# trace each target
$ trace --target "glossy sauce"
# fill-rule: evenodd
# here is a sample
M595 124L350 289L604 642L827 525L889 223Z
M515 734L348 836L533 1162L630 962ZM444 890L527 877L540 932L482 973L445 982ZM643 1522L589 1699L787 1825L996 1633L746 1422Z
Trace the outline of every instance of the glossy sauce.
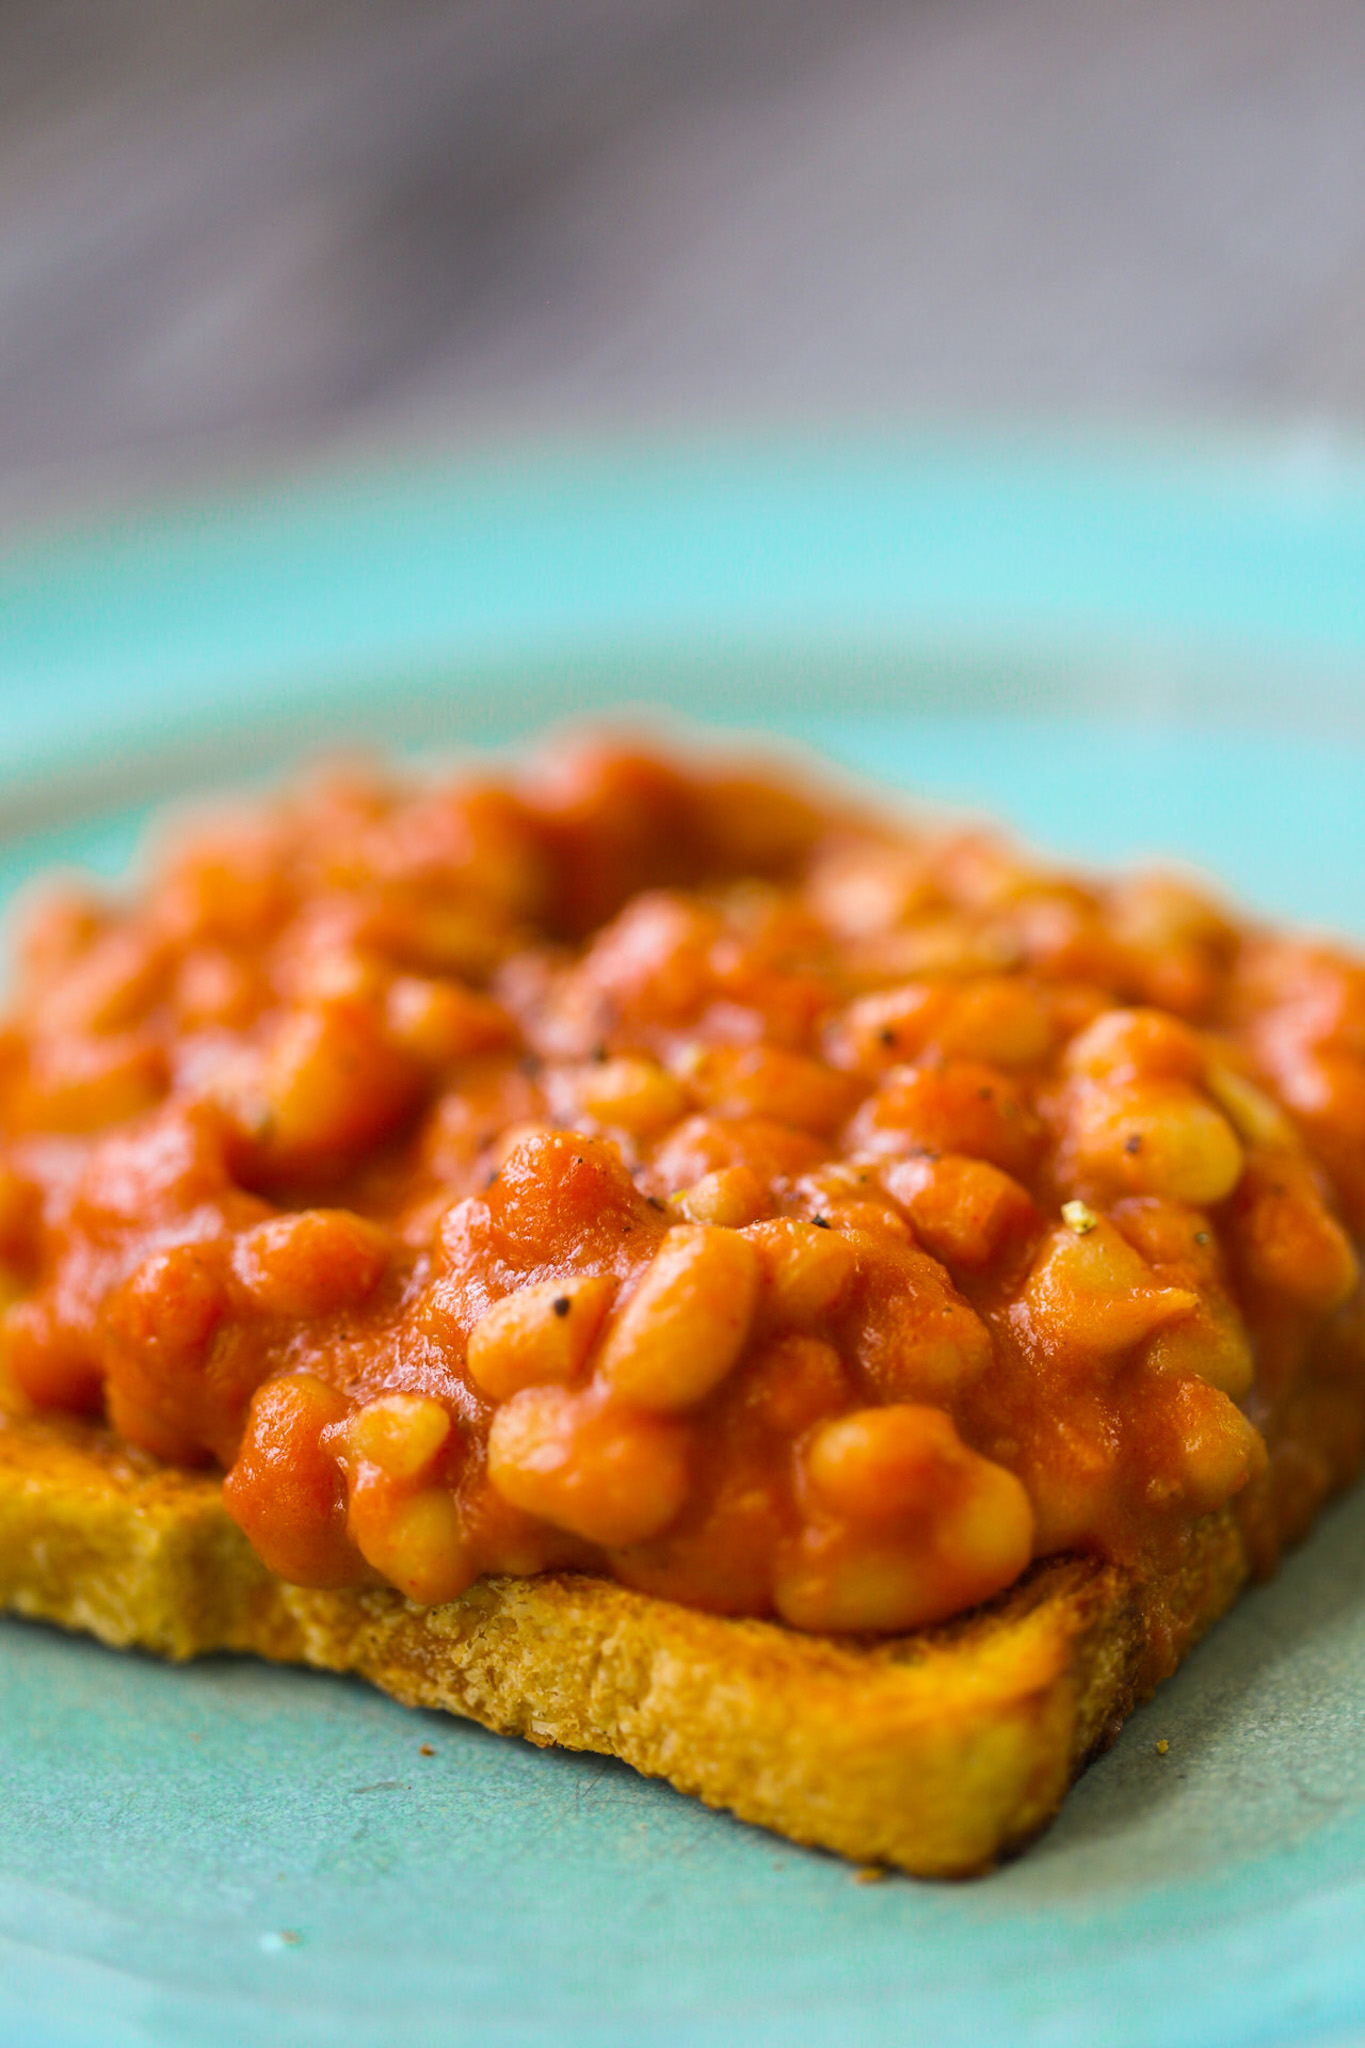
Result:
M1070 1549L1171 1559L1198 1518L1235 1498L1265 1565L1323 1487L1359 1463L1365 1346L1354 1240L1365 1222L1365 968L1339 950L1242 926L1184 881L1149 876L1098 884L1051 872L981 832L924 833L747 773L585 743L512 776L408 785L333 777L174 848L134 905L52 897L30 915L18 995L0 1043L0 1250L11 1278L1 1367L11 1402L106 1415L121 1436L168 1461L222 1466L229 1509L273 1568L305 1584L391 1582L420 1603L450 1599L480 1573L586 1568L675 1600L814 1629L904 1629L951 1615L1008 1586L1035 1556Z

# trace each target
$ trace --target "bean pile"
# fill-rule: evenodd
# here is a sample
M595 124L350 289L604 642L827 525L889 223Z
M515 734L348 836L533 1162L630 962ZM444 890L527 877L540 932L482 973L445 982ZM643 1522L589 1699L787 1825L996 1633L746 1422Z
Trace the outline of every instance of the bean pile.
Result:
M6 1277L0 1372L4 1404L102 1415L123 1440L169 1462L222 1467L229 1510L273 1569L308 1585L390 1583L421 1604L450 1600L481 1573L586 1569L691 1605L823 1631L897 1631L949 1617L1008 1587L1036 1557L1068 1549L1170 1560L1200 1517L1234 1499L1265 1566L1331 1462L1338 1478L1361 1460L1365 1326L1354 1241L1365 1226L1365 966L1335 948L1245 925L1175 876L1079 881L978 830L921 830L730 764L676 762L594 741L561 745L520 772L406 784L336 773L170 843L136 901L50 893L31 908L0 1052L0 1253Z

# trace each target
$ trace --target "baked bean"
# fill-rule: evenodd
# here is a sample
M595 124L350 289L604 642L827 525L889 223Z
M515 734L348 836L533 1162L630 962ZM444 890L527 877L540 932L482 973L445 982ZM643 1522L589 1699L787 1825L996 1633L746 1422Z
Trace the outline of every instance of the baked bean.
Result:
M234 1251L234 1268L238 1281L257 1306L269 1314L305 1319L359 1306L373 1291L387 1266L391 1244L383 1229L348 1211L312 1209L272 1218L241 1236Z
M571 1090L580 1113L645 1139L660 1135L680 1120L689 1105L684 1088L657 1062L641 1057L622 1057L589 1064L571 1074Z
M678 1226L670 1230L643 1279L610 1328L597 1366L600 1373L623 1399L654 1410L686 1409L702 1400L731 1370L747 1337L757 1297L760 1267L756 1248L737 1232L707 1226Z
M1015 1070L1040 1065L1050 1050L1055 1031L1039 991L1015 975L982 975L964 983L921 983L879 995L866 995L845 1014L845 1043L857 1066L874 1074L895 1062L921 1058L930 1050L944 1059L969 1059Z
M1157 872L1137 875L1120 882L1109 891L1109 902L1117 930L1126 942L1158 952L1191 940L1213 943L1231 939L1235 935L1220 907L1194 884L1179 875Z
M38 1045L10 1113L13 1128L38 1128L69 1135L87 1134L132 1119L154 1106L164 1096L169 1078L166 1056L161 1046L136 1033L116 1036L80 1038L60 1036Z
M1234 934L1214 904L1179 878L1162 875L1138 876L1110 891L1110 915L1116 935L1135 954L1150 999L1182 1014L1195 1015L1206 1009L1217 993L1219 975Z
M944 1056L980 1061L1012 1071L1034 1068L1045 1060L1053 1044L1054 1030L1048 1011L1037 989L1018 977L986 976L955 991L950 1011L935 1036Z
M402 1483L416 1481L426 1474L450 1437L452 1426L450 1412L439 1402L425 1395L396 1392L379 1396L359 1407L340 1428L349 1458L357 1463L377 1466L387 1478Z
M1207 1085L1216 1102L1245 1144L1273 1150L1297 1151L1300 1144L1297 1132L1288 1116L1273 1099L1223 1059L1215 1057L1208 1061Z
M164 989L168 972L168 950L159 935L134 925L119 923L99 933L83 951L80 958L42 1000L40 1010L45 1030L52 1034L89 1032L101 1035L126 1031L141 1022Z
M593 940L579 971L592 984L596 1008L604 996L614 1008L627 1008L642 1021L655 1025L681 1025L717 994L710 951L722 928L717 914L682 897L659 892L640 896Z
M348 1004L382 1013L391 978L381 961L366 951L348 943L325 943L293 952L287 968L278 977L290 997L299 1008L308 1009L337 1004Z
M346 1003L333 1003L297 1010L283 1019L267 1050L261 1084L261 1100L265 1120L259 1135L260 1150L271 1165L285 1174L339 1168L398 1124L418 1098L418 1080L408 1058L390 1046L365 1008Z
M390 982L385 997L385 1027L388 1038L406 1053L430 1068L443 1068L504 1047L515 1040L515 1026L500 1006L486 997L455 982L411 975L399 975Z
M1365 1088L1359 1062L1327 1046L1299 1043L1295 1033L1288 1046L1276 1048L1280 1053L1276 1073L1279 1089L1290 1109L1306 1120L1345 1124L1354 1138L1365 1125L1361 1112Z
M957 1597L956 1579L946 1584L930 1545L914 1546L898 1531L880 1543L863 1531L854 1536L839 1526L820 1525L804 1531L798 1544L780 1558L774 1589L775 1606L781 1619L795 1628L822 1633L877 1631L897 1633L927 1624L953 1611L944 1603Z
M927 857L921 848L892 841L838 840L818 855L810 873L809 894L816 913L840 938L855 939L885 931L933 901L935 893Z
M804 1455L806 1479L820 1511L837 1518L809 1524L778 1582L777 1603L784 1618L798 1627L826 1630L899 1630L925 1625L987 1597L1016 1578L1031 1554L1033 1527L1028 1496L1014 1475L967 1449L948 1418L937 1409L897 1405L856 1412L819 1426Z
M834 1065L874 1078L919 1056L928 1047L951 1006L952 994L949 985L919 982L863 996L830 1021L824 1033L825 1052Z
M821 840L825 820L819 806L808 793L776 784L758 768L718 769L699 777L694 785L698 827L706 844L714 844L722 864L731 871L747 874L785 873L792 862L805 858Z
M892 1209L891 1203L883 1197L880 1178L881 1161L874 1155L856 1154L849 1158L826 1161L796 1180L792 1191L799 1200L806 1214L827 1216L831 1210L853 1203L874 1202L888 1211Z
M1034 1512L1034 1555L1046 1556L1087 1547L1103 1549L1113 1544L1116 1530L1127 1529L1126 1473L1109 1387L1097 1375L1067 1373L1068 1395L1065 1405L1052 1404L1039 1417L1010 1461L1025 1485ZM1133 1374L1133 1382L1145 1386L1144 1376Z
M600 925L632 897L648 904L651 892L679 872L679 853L686 847L697 824L695 789L675 770L637 752L592 742L579 747L561 743L552 756L543 756L519 787L533 814L547 823L555 865L556 899L553 918L559 928L581 935Z
M1126 987L1133 978L1133 952L1118 940L1094 899L1078 887L1056 884L1024 891L1012 907L1010 920L1018 939L1020 962L1046 981L1064 978L1097 980L1111 989Z
M505 1056L492 1055L470 1061L461 1069L458 1084L445 1086L419 1125L420 1167L422 1180L433 1188L470 1186L477 1167L487 1159L484 1173L501 1164L508 1148L501 1142L510 1130L520 1127L523 1131L535 1125L545 1106L541 1089L533 1076ZM495 1160L489 1159L490 1149L501 1155Z
M552 1142L556 1135L555 1126L549 1120L534 1119L518 1120L493 1136L487 1155L491 1171L499 1177L516 1156L544 1142Z
M439 896L460 893L472 896L490 921L506 919L518 924L545 915L554 890L546 849L521 803L508 790L489 781L460 789L428 788L416 801L398 805L386 818L385 836L391 851L385 865L399 877L432 888Z
M345 1398L312 1373L301 1373L266 1381L252 1399L242 1443L224 1484L224 1505L269 1567L293 1583L326 1587L355 1583L361 1561L346 1532L346 1499L342 1473L334 1456L323 1446L323 1435L346 1418Z
M739 1228L757 1221L772 1207L772 1198L762 1179L751 1167L742 1165L717 1170L702 1176L696 1183L672 1196L672 1206L690 1222Z
M1143 1354L1147 1367L1166 1376L1195 1376L1236 1400L1250 1391L1255 1377L1255 1362L1246 1328L1230 1303L1205 1300L1188 1316L1158 1332Z
M1303 1129L1316 1158L1329 1173L1356 1234L1365 1233L1365 1061L1329 1048L1307 1050L1275 1048L1274 1069L1277 1091Z
M261 833L258 818L223 826L186 847L170 871L160 906L162 926L180 939L253 947L278 930L293 906L294 896L275 836Z
M757 1224L746 1233L759 1255L770 1316L779 1327L808 1328L828 1314L845 1294L857 1269L857 1250L846 1237L830 1229L794 1219L784 1218Z
M1307 1161L1289 1154L1252 1160L1234 1206L1234 1245L1239 1264L1256 1285L1320 1314L1340 1307L1355 1292L1361 1278L1357 1255L1343 1228L1326 1208Z
M1198 1036L1188 1025L1155 1009L1107 1009L1071 1040L1064 1053L1064 1070L1095 1079L1129 1080L1135 1078L1197 1082L1205 1075L1206 1051Z
M1181 1272L1182 1282L1205 1294L1223 1289L1226 1268L1219 1236L1208 1212L1189 1205L1151 1196L1127 1196L1114 1201L1108 1213L1120 1232L1139 1254L1159 1272ZM1069 1210L1086 1204L1066 1204L1063 1211L1064 1221Z
M173 999L178 1019L187 1029L215 1025L231 1029L245 1026L259 1011L268 992L268 984L252 966L220 948L197 947L185 956L176 975Z
M794 1178L819 1162L825 1149L813 1135L767 1119L750 1118L730 1120L698 1116L686 1119L654 1152L651 1162L652 1180L668 1193L691 1186L706 1175L735 1166L747 1167L767 1183L786 1177Z
M51 1302L32 1296L11 1300L0 1315L0 1357L5 1380L13 1385L26 1404L80 1413L98 1413L104 1396L104 1375L99 1351L90 1334L63 1323Z
M687 1496L691 1433L683 1424L558 1386L527 1387L496 1411L489 1431L488 1470L493 1485L515 1507L595 1543L617 1548L657 1536L678 1514Z
M849 1134L852 1145L880 1151L914 1147L937 1152L957 1152L986 1159L1014 1176L1028 1173L1042 1145L1039 1123L1017 1086L996 1069L975 1062L955 1061L941 1065L895 1069L855 1117Z
M1237 1398L1249 1390L1254 1378L1255 1362L1247 1330L1232 1294L1223 1249L1208 1215L1185 1205L1149 1197L1126 1197L1114 1205L1111 1218L1126 1240L1148 1264L1161 1284L1187 1289L1198 1297L1198 1309L1158 1332L1145 1346L1146 1365L1167 1375L1194 1374Z
M894 1245L911 1246L915 1241L914 1234L901 1214L887 1201L869 1195L851 1199L835 1197L823 1204L822 1215L827 1226L855 1240L890 1243Z
M167 1461L194 1465L212 1457L230 1464L252 1393L263 1374L260 1363L234 1316L226 1276L227 1246L221 1241L175 1245L149 1255L105 1301L100 1347L110 1419L121 1435Z
M521 1288L489 1309L470 1333L467 1358L468 1371L482 1392L497 1401L504 1401L525 1387L551 1383L570 1384L580 1376L618 1286L614 1277L588 1275L551 1280Z
M777 1047L718 1047L708 1051L700 1050L682 1068L689 1088L711 1112L725 1118L756 1117L818 1133L829 1133L852 1110L857 1092L846 1079L815 1060Z
M905 1210L921 1243L949 1267L974 1271L990 1264L1008 1243L1021 1244L1041 1226L1040 1215L1027 1189L989 1162L950 1155L939 1157L921 1155L895 1161L884 1169L883 1178L887 1190Z
M468 1550L460 1507L450 1492L433 1486L395 1497L385 1485L361 1482L351 1492L347 1525L349 1534L364 1560L416 1605L433 1606L452 1600L467 1588L478 1571Z
M21 898L15 906L14 956L24 995L32 1003L42 999L48 987L75 967L110 921L108 908L80 890L59 885L41 887Z
M1019 850L993 833L973 830L944 837L934 849L932 870L938 887L955 904L977 908L1008 906L1032 894L1048 879L1023 859Z
M1076 1105L1068 1146L1075 1170L1083 1180L1201 1205L1221 1201L1234 1189L1243 1167L1243 1151L1226 1117L1182 1081L1144 1081L1093 1084L1084 1090Z
M110 1297L105 1316L106 1328L143 1359L154 1360L170 1371L199 1364L228 1308L220 1246L190 1244L176 1245L150 1255Z
M967 1454L948 1415L935 1408L895 1404L857 1411L828 1422L815 1434L805 1452L804 1469L809 1483L826 1507L855 1520L880 1521L912 1513L928 1493L943 1489L945 1473L965 1462Z
M1159 1497L1172 1488L1195 1513L1205 1513L1224 1504L1267 1465L1265 1440L1224 1392L1195 1378L1161 1382L1162 1401L1149 1386L1154 1423L1165 1428L1166 1452L1154 1487Z
M965 1300L956 1293L942 1264L922 1252L879 1235L857 1232L845 1239L859 1251L859 1281L841 1318L841 1333L869 1384L883 1401L944 1401L960 1396L992 1366L994 1350L989 1330Z
M460 901L448 896L435 902L418 893L411 902L390 901L371 914L364 933L369 943L399 965L423 975L478 980L493 972L506 948L506 935L497 917L477 900Z
M977 975L1008 971L1021 965L1024 957L1020 936L1010 922L991 914L933 917L848 943L845 966L855 983L868 988L927 976L965 980Z
M633 1233L642 1238L660 1220L641 1198L615 1144L574 1134L544 1131L527 1135L501 1162L487 1198L494 1227L513 1265L562 1267L566 1262L600 1263L614 1257Z
M1161 1285L1153 1271L1107 1219L1093 1216L1047 1232L1011 1318L1030 1346L1045 1355L1079 1359L1123 1351L1196 1310L1199 1296L1188 1289Z

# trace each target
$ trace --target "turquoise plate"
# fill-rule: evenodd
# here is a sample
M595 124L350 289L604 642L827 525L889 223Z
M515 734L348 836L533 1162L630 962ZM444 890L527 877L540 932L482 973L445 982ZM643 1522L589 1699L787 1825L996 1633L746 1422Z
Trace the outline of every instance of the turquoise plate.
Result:
M613 450L342 479L32 543L0 560L0 857L6 889L56 859L121 870L150 806L279 769L322 744L445 751L513 740L555 716L629 706L790 738L920 795L995 811L1052 849L1104 861L1157 852L1206 865L1262 908L1365 935L1365 463L1310 444L1150 453L1016 442ZM863 1884L839 1861L790 1847L599 1759L543 1752L396 1707L351 1682L220 1659L177 1671L21 1623L0 1624L0 2039L7 2044L577 2044L1102 2044L1340 2043L1365 2037L1365 1497L1339 1506L1271 1586L1248 1597L1083 1780L1051 1833L1009 1869L971 1885Z

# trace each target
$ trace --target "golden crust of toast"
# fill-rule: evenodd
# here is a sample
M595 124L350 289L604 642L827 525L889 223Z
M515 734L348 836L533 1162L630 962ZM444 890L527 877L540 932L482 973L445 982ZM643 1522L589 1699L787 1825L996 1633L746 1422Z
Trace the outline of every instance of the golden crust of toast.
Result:
M359 1674L404 1703L448 1710L502 1733L609 1755L789 1838L925 1876L972 1875L1028 1840L1054 1815L1074 1777L1136 1703L1228 1605L1250 1573L1245 1544L1227 1510L1200 1523L1181 1572L1156 1579L1082 1557L1045 1561L1000 1600L948 1625L890 1641L818 1638L765 1622L714 1617L579 1574L483 1580L451 1604L422 1610L389 1590L324 1592L289 1586L269 1573L223 1510L218 1477L160 1467L87 1424L0 1416L0 1608L177 1659L223 1650Z

